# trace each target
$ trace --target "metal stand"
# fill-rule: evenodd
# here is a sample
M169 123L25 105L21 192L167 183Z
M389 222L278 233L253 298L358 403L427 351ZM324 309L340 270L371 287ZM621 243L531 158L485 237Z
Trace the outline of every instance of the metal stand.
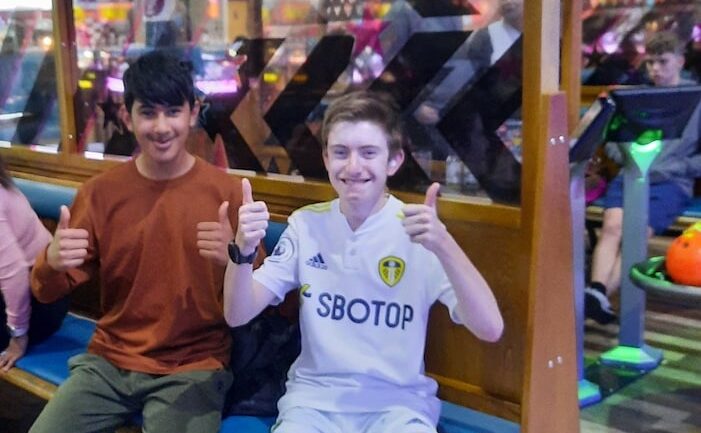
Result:
M575 316L577 360L578 396L580 408L599 402L602 396L598 385L585 379L584 374L584 297L585 275L585 250L583 234L585 233L585 209L586 205L585 188L585 176L588 160L585 160L571 164L570 171L570 193L573 237L572 246L574 300L575 300Z
M636 143L619 143L619 147L626 156L627 161L624 167L624 204L622 255L622 278L620 302L620 319L619 346L601 355L600 360L602 364L646 371L656 368L662 360L662 351L644 344L644 320L646 297L645 292L639 289L631 280L628 271L637 263L645 260L647 255L649 202L649 187L648 170L662 148L662 141L656 140L644 145Z

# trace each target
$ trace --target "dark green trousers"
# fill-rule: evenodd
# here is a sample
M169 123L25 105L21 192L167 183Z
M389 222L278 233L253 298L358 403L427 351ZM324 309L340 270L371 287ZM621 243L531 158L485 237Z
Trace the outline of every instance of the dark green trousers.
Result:
M30 433L80 433L113 432L117 428L129 422L137 415L143 415L143 433L168 432L217 433L220 427L222 408L226 393L232 382L232 376L228 370L198 371L168 375L154 375L123 370L117 368L100 356L89 354L81 354L69 359L70 376L59 388L32 426Z

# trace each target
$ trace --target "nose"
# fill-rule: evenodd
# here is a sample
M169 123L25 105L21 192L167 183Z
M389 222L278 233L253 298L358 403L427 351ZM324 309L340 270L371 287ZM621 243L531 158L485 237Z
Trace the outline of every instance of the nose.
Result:
M360 168L361 163L360 158L357 152L351 152L349 156L347 167L347 170L351 173L357 172Z
M168 129L167 120L165 113L158 113L158 114L155 119L154 124L154 129L156 133L166 133Z

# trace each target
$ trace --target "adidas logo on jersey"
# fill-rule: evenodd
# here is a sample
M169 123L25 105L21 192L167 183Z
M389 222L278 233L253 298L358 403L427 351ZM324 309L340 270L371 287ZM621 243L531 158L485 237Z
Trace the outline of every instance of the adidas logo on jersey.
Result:
M310 258L306 261L306 265L316 268L324 270L327 270L328 268L321 254L317 252L317 254Z

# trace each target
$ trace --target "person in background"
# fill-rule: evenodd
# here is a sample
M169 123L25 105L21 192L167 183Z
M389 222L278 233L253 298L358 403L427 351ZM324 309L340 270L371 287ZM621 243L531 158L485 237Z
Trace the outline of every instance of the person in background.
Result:
M649 170L650 188L649 221L648 235L659 234L665 231L684 210L692 194L694 179L701 176L701 155L699 151L699 143L701 123L699 108L697 106L679 140L668 140ZM615 320L616 316L611 306L609 297L618 291L621 281L621 247L623 215L623 175L619 174L608 186L604 199L604 210L601 234L592 254L591 281L585 292L585 316L605 325ZM680 77L684 64L683 45L673 32L659 32L650 38L646 44L646 68L650 81L656 86L679 86L696 84ZM625 158L615 143L609 142L604 150L611 159L622 165Z
M60 326L68 310L68 299L62 299L47 305L38 303L31 297L29 275L37 254L49 244L51 235L35 214L26 198L14 185L1 157L0 158L0 290L3 294L0 298L0 357L0 370L7 372L25 353L29 344L39 342L55 332Z
M423 361L429 309L436 300L448 306L452 319L484 341L497 342L503 331L503 319L490 287L437 216L438 183L430 185L423 204L406 204L386 192L387 177L396 173L404 159L398 114L385 100L369 92L354 92L334 100L326 111L322 126L323 159L338 200L306 206L294 212L272 255L253 274L251 263L270 217L264 202L253 202L250 184L244 179L238 229L231 251L224 287L225 317L231 326L243 325L270 304L280 303L289 291L300 288L301 353L289 371L286 394L278 401L279 415L272 433L381 432L435 433L440 409L436 382L425 375Z
M71 433L111 431L142 414L144 432L218 432L224 400L232 379L228 366L231 342L230 333L223 316L222 286L227 259L227 245L233 238L232 220L235 228L241 197L240 181L187 152L186 143L191 127L196 123L199 106L195 101L193 80L189 68L175 56L156 50L140 56L124 74L127 127L133 132L140 149L138 156L87 181L79 190L71 209L62 206L58 227L51 243L38 257L32 273L32 291L41 302L50 302L67 294L84 282L100 280L102 314L86 352L69 359L70 375L43 410L30 430L34 433Z

